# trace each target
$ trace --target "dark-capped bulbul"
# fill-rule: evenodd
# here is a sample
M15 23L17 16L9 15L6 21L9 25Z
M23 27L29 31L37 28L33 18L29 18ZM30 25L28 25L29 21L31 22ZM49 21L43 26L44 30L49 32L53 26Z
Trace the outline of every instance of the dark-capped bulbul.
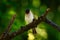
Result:
M30 9L26 9L25 14L25 18L26 24L28 24L32 22L33 22L34 18L34 16L31 10ZM32 29L33 34L36 34L36 30L37 29L33 28Z

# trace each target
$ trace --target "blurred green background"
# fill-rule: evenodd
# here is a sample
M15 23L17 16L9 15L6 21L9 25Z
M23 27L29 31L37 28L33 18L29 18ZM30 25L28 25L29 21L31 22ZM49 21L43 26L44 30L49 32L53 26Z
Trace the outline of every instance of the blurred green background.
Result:
M4 31L7 27L8 26L9 22L14 14L16 14L17 16L16 16L16 19L14 20L14 23L12 24L12 27L10 32L13 32L17 30L20 28L20 26L22 26L25 25L25 19L24 18L25 17L25 10L26 10L26 8L30 8L32 11L34 15L38 17L38 16L41 16L46 11L47 8L51 8L51 10L47 16L47 17L49 20L52 20L53 22L60 26L60 0L0 0L0 36ZM38 34L36 37L38 38L34 40L60 40L60 32L53 28L52 28L53 27L43 22L37 26L38 28L37 29L40 29L38 31L41 35L39 36ZM27 32L24 33L18 36L17 36L11 40L27 40L27 37L29 37L27 36ZM46 34L46 35L43 34ZM42 36L41 36L42 35ZM47 35L47 36L46 36Z

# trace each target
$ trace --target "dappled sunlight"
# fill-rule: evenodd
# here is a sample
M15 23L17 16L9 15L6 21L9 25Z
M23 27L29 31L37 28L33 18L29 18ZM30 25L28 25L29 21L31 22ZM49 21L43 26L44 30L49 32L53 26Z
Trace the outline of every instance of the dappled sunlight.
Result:
M39 24L36 29L37 34L33 34L31 28L28 32L28 40L44 40L48 39L48 35L46 31L45 26L44 24Z
M28 40L34 40L35 38L33 34L32 33L28 33Z
M43 22L40 24L36 26L41 29L45 29L47 27L43 24L45 23Z
M33 0L33 6L35 7L39 7L40 3L40 0Z
M46 39L47 39L47 33L45 29L42 29L37 27L36 29L37 33L38 34L42 37Z
M10 16L11 15L13 15L17 13L11 8L8 12Z

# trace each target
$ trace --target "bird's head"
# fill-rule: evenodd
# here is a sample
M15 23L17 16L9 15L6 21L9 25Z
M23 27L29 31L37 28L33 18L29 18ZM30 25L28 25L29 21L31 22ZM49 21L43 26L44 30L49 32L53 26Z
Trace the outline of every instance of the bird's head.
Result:
M30 9L26 9L25 13L28 14L30 13Z

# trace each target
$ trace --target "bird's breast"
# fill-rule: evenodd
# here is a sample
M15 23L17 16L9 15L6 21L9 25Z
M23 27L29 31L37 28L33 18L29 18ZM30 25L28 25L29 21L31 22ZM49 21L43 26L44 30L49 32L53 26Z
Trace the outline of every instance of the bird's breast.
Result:
M29 14L31 15L27 15L25 16L25 20L28 24L31 23L33 20L33 15Z

